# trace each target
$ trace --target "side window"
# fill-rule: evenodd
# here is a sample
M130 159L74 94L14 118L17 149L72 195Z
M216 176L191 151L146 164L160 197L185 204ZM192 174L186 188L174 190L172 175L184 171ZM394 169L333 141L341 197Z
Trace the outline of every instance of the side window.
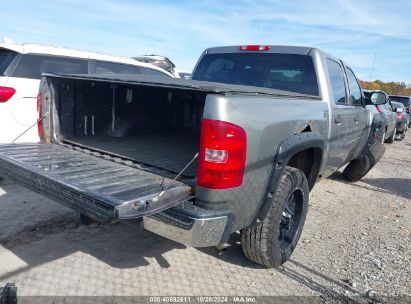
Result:
M94 73L99 74L141 74L141 69L139 68L141 67L124 64L110 62L98 61L94 61Z
M159 76L165 77L169 77L170 76L160 71L149 68L143 67L141 67L142 73L146 75Z
M341 65L333 60L327 58L327 66L330 78L331 85L333 93L335 103L342 104L346 104L346 92L344 79L342 71Z
M16 56L18 54L15 52L3 49L0 48L0 76L4 75L5 71L6 71L10 64Z
M88 64L87 60L83 59L53 56L36 55L32 55L23 55L11 76L16 77L35 79L40 79L42 73L71 74L87 74L88 70Z
M346 69L348 82L350 94L349 98L352 105L361 105L361 89L355 76L351 69L347 68Z

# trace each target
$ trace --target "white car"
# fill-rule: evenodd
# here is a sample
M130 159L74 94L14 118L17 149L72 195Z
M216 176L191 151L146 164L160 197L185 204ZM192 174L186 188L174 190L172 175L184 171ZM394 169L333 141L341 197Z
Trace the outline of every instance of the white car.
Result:
M157 76L176 77L170 73L154 65L139 62L133 59L99 54L63 48L34 44L0 43L0 143L10 143L20 134L36 123L38 116L36 105L36 101L41 75L46 72L66 74L100 74L111 73L134 74L144 74ZM19 138L17 142L38 142L39 137L35 126Z

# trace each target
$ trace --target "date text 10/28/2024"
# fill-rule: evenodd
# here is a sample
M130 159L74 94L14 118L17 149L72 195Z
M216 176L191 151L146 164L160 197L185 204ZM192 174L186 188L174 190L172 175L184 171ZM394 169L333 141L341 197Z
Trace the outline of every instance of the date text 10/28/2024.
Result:
M234 303L256 303L257 301L255 297L241 296L234 296L230 297L224 296L154 296L149 298L149 303L229 303L227 302Z

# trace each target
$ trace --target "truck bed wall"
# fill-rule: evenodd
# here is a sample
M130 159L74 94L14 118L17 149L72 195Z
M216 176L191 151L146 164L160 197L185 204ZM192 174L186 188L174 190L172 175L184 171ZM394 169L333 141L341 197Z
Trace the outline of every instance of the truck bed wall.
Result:
M190 130L194 132L199 132L205 98L205 94L197 92L191 92L187 90L175 90L162 88L113 84L105 82L72 81L73 83L61 95L56 105L60 121L60 134L64 137L79 137L92 135L92 119L94 115L94 135L102 135L116 137L123 137L141 134L172 132L179 129ZM87 123L87 132L84 131Z
M175 89L137 85L119 84L81 80L64 80L58 79L53 84L55 95L55 118L58 122L55 126L55 140L60 141L74 143L122 156L157 167L174 172L180 171L192 158L199 148L200 125L203 114L206 93L184 89ZM196 174L196 163L186 173L193 178Z

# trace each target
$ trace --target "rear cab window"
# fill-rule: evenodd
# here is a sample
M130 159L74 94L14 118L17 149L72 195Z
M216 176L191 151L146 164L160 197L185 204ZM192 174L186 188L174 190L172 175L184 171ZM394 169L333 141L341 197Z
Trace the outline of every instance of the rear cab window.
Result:
M44 55L24 54L21 58L13 72L11 76L16 77L23 78L36 79L40 79L42 73L72 74L88 74L88 63L87 59L83 59L64 57Z
M13 51L6 49L0 48L0 76L4 76L6 71L10 64L17 55L17 53Z
M191 78L191 79L204 81L230 84L254 86L281 90L298 93L319 96L319 93L316 74L313 61L311 56L305 55L290 54L268 53L248 53L220 53L204 55Z

